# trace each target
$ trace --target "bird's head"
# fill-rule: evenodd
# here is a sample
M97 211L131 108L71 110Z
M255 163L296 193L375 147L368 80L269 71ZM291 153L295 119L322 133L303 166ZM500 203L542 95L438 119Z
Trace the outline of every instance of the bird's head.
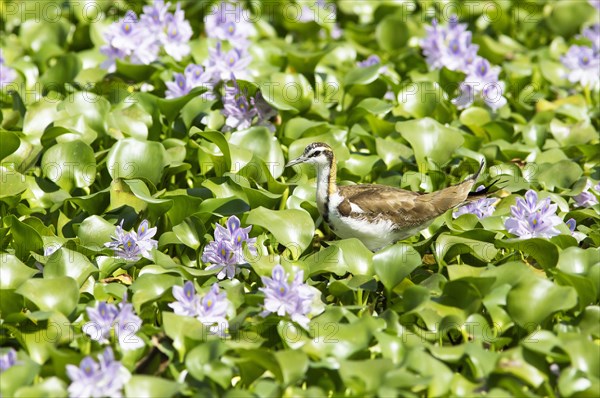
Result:
M318 167L329 165L333 162L334 156L332 148L327 144L320 142L316 142L308 145L301 156L297 158L292 160L286 164L286 167L292 166L297 164L304 163L314 164Z

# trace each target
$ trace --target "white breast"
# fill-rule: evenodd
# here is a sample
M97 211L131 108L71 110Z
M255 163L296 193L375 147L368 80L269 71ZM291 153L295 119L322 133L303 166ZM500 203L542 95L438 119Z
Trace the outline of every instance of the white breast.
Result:
M351 238L356 238L362 241L365 246L371 250L375 250L388 245L404 237L402 233L394 232L394 225L391 220L380 219L373 222L369 222L364 219L353 217L346 217L341 215L337 209L339 204L344 200L336 193L330 197L329 208L329 215L330 223L333 228L333 232L342 239ZM353 213L363 213L362 209L356 205L351 203L351 208Z

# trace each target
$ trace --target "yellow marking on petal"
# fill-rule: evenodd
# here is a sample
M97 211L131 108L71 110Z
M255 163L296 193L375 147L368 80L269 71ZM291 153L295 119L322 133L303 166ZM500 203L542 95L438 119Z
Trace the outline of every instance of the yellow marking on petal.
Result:
M212 300L208 300L207 303L207 307L210 307L208 308L212 307L213 303L213 302Z
M124 29L127 33L128 32L131 30L131 25L128 23L124 25Z
M231 65L235 62L235 59L232 57L230 57L229 62Z
M285 288L284 287L280 287L280 289L279 287L280 293L284 293L285 292Z
M234 27L235 26L231 25L229 27L229 33L233 33L234 29Z
M226 250L224 249L223 250L222 248L221 253L223 256L226 254Z

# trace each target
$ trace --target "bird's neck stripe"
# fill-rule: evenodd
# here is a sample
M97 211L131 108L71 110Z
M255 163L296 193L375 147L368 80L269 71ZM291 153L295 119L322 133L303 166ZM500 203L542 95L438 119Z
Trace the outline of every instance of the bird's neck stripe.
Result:
M331 196L337 192L337 188L336 179L337 169L335 157L332 152L328 152L329 168L327 178L327 193L325 199L324 205L323 218L325 222L329 223L329 205L331 198Z

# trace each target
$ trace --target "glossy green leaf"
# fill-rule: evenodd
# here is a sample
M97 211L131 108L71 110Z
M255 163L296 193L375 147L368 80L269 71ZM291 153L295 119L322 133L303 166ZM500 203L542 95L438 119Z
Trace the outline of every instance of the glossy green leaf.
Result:
M16 292L32 302L40 311L58 311L68 316L75 308L77 304L79 296L79 288L76 280L68 276L62 276L49 279L30 279L26 281L18 288Z

